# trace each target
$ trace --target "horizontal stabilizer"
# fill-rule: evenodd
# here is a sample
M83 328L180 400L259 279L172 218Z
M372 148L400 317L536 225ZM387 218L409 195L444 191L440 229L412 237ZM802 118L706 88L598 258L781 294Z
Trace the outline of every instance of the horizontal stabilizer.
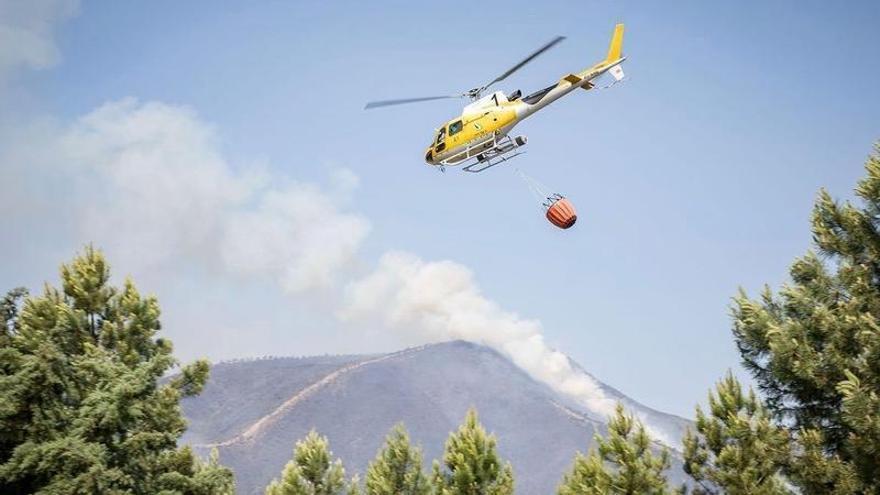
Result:
M593 88L594 84L588 81L585 82L583 78L573 74L568 74L561 79L561 81L565 81L569 83L574 86L581 86L585 90L589 90Z
M609 70L610 74L613 76L616 81L621 81L625 76L623 69L620 65L617 65Z
M566 81L572 84L572 85L576 85L580 83L583 79L573 74L568 74L561 79L565 81Z

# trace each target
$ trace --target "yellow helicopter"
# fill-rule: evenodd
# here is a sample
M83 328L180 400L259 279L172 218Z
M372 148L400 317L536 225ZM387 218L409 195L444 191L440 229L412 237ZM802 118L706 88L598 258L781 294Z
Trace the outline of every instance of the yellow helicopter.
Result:
M425 159L429 165L439 166L443 170L450 165L462 165L464 170L470 172L480 172L520 154L519 148L527 143L526 136L509 137L509 132L520 122L565 95L579 88L589 90L595 87L594 80L607 73L613 76L615 84L625 78L621 65L626 59L622 54L624 24L616 24L606 59L579 73L566 75L552 85L526 96L518 90L508 95L501 91L496 91L489 95L482 95L492 85L503 80L564 39L560 36L555 38L484 86L472 89L462 94L377 101L367 103L365 109L434 100L469 97L473 102L464 107L461 115L449 121L437 130L433 142L426 150Z

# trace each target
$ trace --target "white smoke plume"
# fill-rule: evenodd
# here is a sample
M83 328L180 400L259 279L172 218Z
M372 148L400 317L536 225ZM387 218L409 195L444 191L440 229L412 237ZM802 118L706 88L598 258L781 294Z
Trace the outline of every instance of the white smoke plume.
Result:
M31 142L7 142L8 147L0 151L0 158L29 166L7 169L19 181L30 182L44 203L55 203L60 214L68 216L79 242L93 242L107 251L113 261L140 278L153 279L164 272L175 272L183 262L222 274L272 280L287 293L335 287L353 260L371 226L361 215L343 211L357 180L350 171L335 170L328 188L273 176L256 166L233 167L219 150L215 132L186 107L127 99L105 104L67 127L29 136L15 135ZM36 187L54 180L64 183L60 191Z
M528 373L560 392L569 395L601 418L613 414L616 402L605 395L597 382L587 375L573 367L565 355L552 349L545 343L541 325L538 321L525 319L512 312L505 311L481 292L469 268L451 261L426 262L411 254L391 251L382 257L376 270L365 278L350 283L346 289L346 305L340 315L345 319L376 317L392 327L421 333L427 340L461 339L490 346L500 351Z
M374 272L349 284L345 291L345 305L339 316L347 320L378 319L391 328L406 332L418 332L428 341L459 339L486 345L499 351L532 376L557 391L572 398L595 417L605 419L614 413L617 400L607 396L599 384L592 377L574 367L566 355L549 347L545 341L540 322L523 318L514 313L504 310L481 292L471 271L463 265L450 261L427 262L412 254L401 252L390 252L383 256ZM670 436L654 427L637 411L628 411L639 416L654 439L673 446Z

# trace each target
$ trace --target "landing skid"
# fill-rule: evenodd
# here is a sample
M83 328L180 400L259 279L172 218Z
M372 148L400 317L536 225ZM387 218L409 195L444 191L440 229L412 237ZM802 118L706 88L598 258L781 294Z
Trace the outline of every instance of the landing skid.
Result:
M513 158L525 152L516 150L520 147L525 144L525 137L512 138L508 136L504 136L503 138L490 141L491 147L487 147L485 142L469 148L463 152L441 163L441 167L449 165L463 165L462 170L471 173L479 173ZM456 163L450 163L462 155L467 156L467 158Z
M525 153L525 151L518 151L512 154L501 154L491 158L485 158L482 160L478 160L475 162L463 167L462 170L471 173L479 173Z

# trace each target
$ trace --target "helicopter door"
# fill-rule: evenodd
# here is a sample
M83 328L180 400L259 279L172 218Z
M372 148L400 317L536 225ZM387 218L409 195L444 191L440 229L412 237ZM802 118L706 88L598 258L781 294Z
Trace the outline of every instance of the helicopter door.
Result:
M434 149L435 153L439 153L443 152L446 148L446 141L445 143L446 135L446 128L444 125L438 132L435 142L435 147Z
M462 141L462 134L460 134L463 128L463 120L458 120L448 125L448 134L449 146L453 148L457 147Z

